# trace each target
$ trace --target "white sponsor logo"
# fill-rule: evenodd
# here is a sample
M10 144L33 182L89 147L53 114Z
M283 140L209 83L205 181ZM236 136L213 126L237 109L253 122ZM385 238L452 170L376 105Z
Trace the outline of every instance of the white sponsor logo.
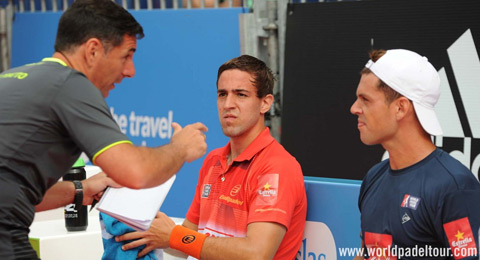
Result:
M467 246L471 241L472 243L472 238L468 237L464 239L459 241L452 241L452 247L463 247Z
M402 224L403 224L407 222L411 219L408 215L409 214L405 213L402 218Z
M314 259L321 260L337 260L337 255L336 250L337 250L334 238L332 233L328 226L325 223L312 221L307 221L305 226L304 237L300 248L297 254L296 260Z

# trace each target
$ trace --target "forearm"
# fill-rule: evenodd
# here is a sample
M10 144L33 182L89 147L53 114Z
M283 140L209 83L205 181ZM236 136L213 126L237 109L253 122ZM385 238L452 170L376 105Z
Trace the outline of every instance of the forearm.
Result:
M166 248L165 247L164 252L175 257L180 258L184 258L184 259L188 258L188 255L180 251L170 248Z
M201 247L200 256L201 259L209 260L224 259L273 259L282 241L286 231L285 227L279 224L266 222L249 223L246 237L206 237ZM181 235L177 235L182 233L181 229L174 228L170 234L170 245L179 250L189 253L195 253L194 247L192 247L176 242ZM196 231L190 234L195 235ZM197 234L198 237L203 235ZM189 227L189 225L184 226Z
M107 150L98 157L95 162L110 177L123 186L136 189L139 188L146 188L156 186L166 181L182 167L185 157L181 150L170 144L155 148L139 147L127 144L121 144Z
M73 203L73 199L75 194L75 189L73 183L69 181L56 182L57 183L47 190L41 203L37 204L35 208L37 212L40 211L48 210L64 206Z
M103 171L118 183L129 188L144 188L156 186L166 181L179 170L185 161L190 162L204 155L207 148L203 132L208 130L201 122L186 126L183 130L177 123L171 123L175 131L169 144L156 148L138 147L128 144L119 144L109 148L98 156L95 160L95 164L101 167Z
M225 238L211 237L207 237L203 245L201 253L201 259L206 260L234 259L242 260L243 259L247 260L264 259L273 259L274 254L269 254L265 248L262 248L254 243L247 238L230 238L232 237Z
M142 147L139 149L145 149L144 153L145 157L142 158L146 159L142 165L146 168L145 171L151 174L145 174L146 182L146 187L151 187L156 186L166 181L180 170L186 160L185 155L185 151L179 148L172 144L168 144L163 146L151 149L150 148Z
M36 205L36 211L42 211L56 208L64 206L73 203L74 197L76 192L74 183L70 181L62 181L58 182L48 189L43 198L42 202ZM113 187L121 187L105 174L106 173L101 172L101 173L96 174L85 180L81 181L83 193L83 205L90 205L94 199L99 199L103 192L108 186Z

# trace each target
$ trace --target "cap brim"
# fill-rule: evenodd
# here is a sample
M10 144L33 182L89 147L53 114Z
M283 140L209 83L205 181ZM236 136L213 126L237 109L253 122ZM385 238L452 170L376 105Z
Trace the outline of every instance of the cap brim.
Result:
M424 130L431 135L438 136L444 135L440 124L436 114L433 108L428 108L419 104L415 102L413 102L416 114Z

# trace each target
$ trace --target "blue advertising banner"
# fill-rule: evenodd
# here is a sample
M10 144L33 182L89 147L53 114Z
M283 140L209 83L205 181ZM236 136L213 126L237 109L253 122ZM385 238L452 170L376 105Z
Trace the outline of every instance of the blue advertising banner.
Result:
M179 10L140 10L131 12L144 28L145 38L138 41L134 62L136 66L136 76L130 79L126 79L113 90L106 101L121 130L130 137L134 144L152 147L168 143L173 132L170 122L177 122L183 126L196 122L203 122L209 129L207 136L208 151L225 145L228 140L222 133L218 119L216 105L216 79L218 67L229 59L240 55L240 48L238 16L244 10L240 8L229 8L225 9ZM12 67L35 62L52 55L58 21L62 13L17 13L13 24L12 59ZM185 164L178 174L175 182L162 208L167 215L174 217L184 217L193 197L200 167L204 157L193 162Z

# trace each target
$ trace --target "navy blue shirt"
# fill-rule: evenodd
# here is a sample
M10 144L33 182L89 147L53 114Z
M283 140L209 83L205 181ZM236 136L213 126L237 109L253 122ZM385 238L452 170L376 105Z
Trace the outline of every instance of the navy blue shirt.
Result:
M437 149L421 161L402 170L391 170L388 158L371 168L362 184L359 197L359 207L361 214L361 231L367 253L369 248L387 248L382 252L383 257L371 251L369 255L386 259L389 253L394 258L400 256L407 259L439 257L445 259L458 259L477 254L478 246L478 233L480 225L480 184L473 174L461 163L442 150Z

